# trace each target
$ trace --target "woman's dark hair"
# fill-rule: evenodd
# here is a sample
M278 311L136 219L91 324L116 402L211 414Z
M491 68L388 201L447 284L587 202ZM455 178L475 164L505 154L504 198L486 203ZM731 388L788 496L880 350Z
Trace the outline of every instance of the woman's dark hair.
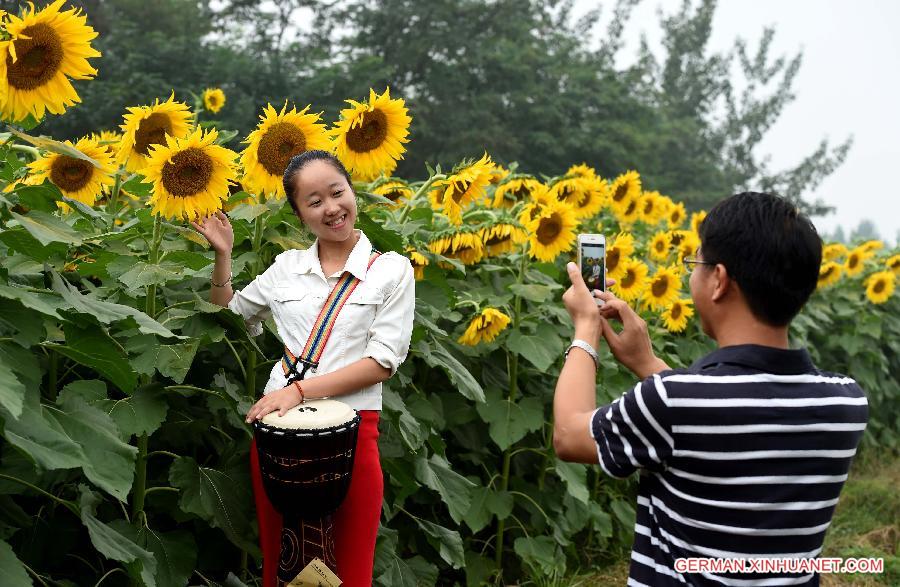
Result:
M744 192L720 201L711 209L699 228L703 261L724 265L730 277L737 282L753 314L765 323L775 326L785 326L793 319L816 288L821 260L822 242L812 222L785 198L766 193Z
M330 164L339 172L344 176L352 191L353 184L350 175L342 163L333 153L322 150L308 150L293 157L289 162L283 176L283 184L287 199L295 213L299 215L299 210L294 196L296 191L295 180L297 173L310 162L318 160L324 161Z

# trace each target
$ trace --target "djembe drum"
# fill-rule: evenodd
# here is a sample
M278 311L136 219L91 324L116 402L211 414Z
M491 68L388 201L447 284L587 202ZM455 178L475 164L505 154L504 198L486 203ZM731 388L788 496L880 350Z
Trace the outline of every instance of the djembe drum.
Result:
M358 413L344 403L335 400L319 399L304 402L288 411L281 418L274 412L253 423L263 485L269 499L283 519L278 576L279 580L288 583L314 559L318 558L334 571L337 563L334 551L332 515L345 498L349 487L360 420Z

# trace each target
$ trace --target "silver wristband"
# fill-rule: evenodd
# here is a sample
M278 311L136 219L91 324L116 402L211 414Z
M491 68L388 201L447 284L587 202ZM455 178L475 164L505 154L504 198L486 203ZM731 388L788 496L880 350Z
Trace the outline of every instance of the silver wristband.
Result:
M567 358L571 349L576 347L581 349L588 353L594 362L595 366L595 370L599 368L599 356L595 349L586 341L579 339L574 339L570 345L566 350L563 357Z

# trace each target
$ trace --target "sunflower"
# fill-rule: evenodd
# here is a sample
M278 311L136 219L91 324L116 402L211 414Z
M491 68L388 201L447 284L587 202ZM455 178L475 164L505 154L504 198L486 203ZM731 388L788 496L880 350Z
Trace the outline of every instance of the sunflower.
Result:
M397 161L403 158L411 121L403 99L391 99L388 87L382 95L377 95L371 88L368 103L362 103L352 100L346 100L352 107L341 110L341 119L330 132L335 141L335 152L355 178L364 181L369 181L381 174L391 174L396 167Z
M501 165L495 163L495 167L492 169L491 176L491 184L496 186L505 180L512 173Z
M514 251L517 245L524 243L527 239L527 233L516 225L500 222L484 228L480 232L480 236L484 244L487 256L499 256L505 253Z
M92 133L87 137L96 141L106 149L114 158L117 155L123 134L112 131L103 130L98 133Z
M666 218L666 220L670 228L674 229L680 227L683 223L686 217L686 211L684 205L681 203L673 203L668 212Z
M612 242L608 246L606 252L606 270L608 278L619 279L624 273L624 262L634 251L634 239L631 234L622 232L618 234Z
M865 251L860 246L848 252L844 267L844 272L849 277L856 277L863 269L865 261L873 255L873 253Z
M590 180L597 179L596 170L584 163L576 165L572 165L566 172L566 176Z
M839 258L848 254L849 250L843 243L833 243L824 246L823 248L822 257L823 261L835 261Z
M657 261L663 261L668 257L671 246L671 235L663 230L653 235L649 244L649 254L651 258Z
M647 296L646 301L650 308L660 310L665 308L678 299L681 286L680 270L677 266L671 266L667 267L659 267L655 273L650 279L648 288L645 292Z
M204 108L214 113L218 113L224 106L226 102L226 96L222 89L218 88L207 88L203 93L202 99L203 99Z
M424 277L424 269L429 263L428 258L416 251L411 249L407 251L409 259L414 270L414 276L415 280L422 280Z
M393 178L379 183L372 188L372 192L382 196L390 200L394 203L394 207L398 207L404 202L412 198L413 194L413 190L409 187L408 183L403 180Z
M547 262L552 262L560 253L571 250L576 238L575 230L577 222L574 211L567 204L551 201L545 204L536 218L526 225L526 230L528 231L529 253L532 257Z
M869 240L858 247L866 252L873 252L881 249L884 247L884 243L879 240Z
M457 259L466 265L471 265L480 261L484 256L484 244L478 233L472 232L467 230L463 230L435 239L429 243L429 249L432 253L451 258ZM440 266L448 266L444 264Z
M547 187L536 179L530 176L518 176L514 178L508 178L499 184L495 190L492 205L495 208L511 208L521 201L528 201L536 193L543 193L547 191Z
M822 288L827 287L837 282L840 277L842 269L841 265L832 261L826 261L820 267L817 284L817 288Z
M320 114L308 113L309 105L299 112L293 107L288 111L286 101L282 109L278 112L270 103L263 109L258 126L243 142L248 144L241 154L241 164L244 170L244 182L250 192L269 195L279 198L285 197L282 177L292 157L309 150L321 149L329 151L331 143L325 126L319 122Z
M677 231L682 234L680 241L676 249L678 261L680 264L686 256L687 257L695 255L701 243L699 236L695 232L684 230L686 231Z
M629 199L636 199L639 195L641 191L641 182L639 174L635 171L629 171L617 177L612 183L610 190L610 197L611 203L614 208L627 206Z
M650 225L655 225L659 223L663 215L666 211L666 207L663 203L661 196L658 191L651 191L647 192L643 192L638 201L638 205L639 219Z
M40 184L45 178L58 187L64 196L91 206L104 191L114 184L115 167L112 156L96 139L83 138L73 145L70 141L65 141L66 145L74 148L96 162L96 164L86 160L52 152L47 152L34 162L27 164L34 176L34 180Z
M207 216L220 209L229 196L229 185L237 180L236 153L213 142L219 137L215 128L205 132L199 128L191 134L181 139L170 136L166 137L166 146L154 145L151 149L147 166L139 171L146 178L145 183L153 183L153 193L149 200L153 213L170 219L176 217L190 219Z
M31 115L38 120L42 119L47 111L56 114L63 114L67 108L81 101L71 84L70 79L84 80L93 78L97 72L88 62L88 58L100 57L101 53L91 47L90 42L98 35L86 22L86 18L79 9L60 10L65 0L57 0L38 12L31 4L20 16L8 15L9 20L5 24L6 40L0 41L0 78L6 83L0 83L0 111L5 120L19 121Z
M485 189L490 183L492 167L494 166L486 152L481 159L475 162L465 161L454 169L447 179L436 181L430 193L430 199L434 208L441 209L454 225L459 225L462 221L462 209L485 195Z
M577 218L588 218L594 216L602 208L608 197L608 182L594 176L592 172L590 177L572 177L563 179L550 186L550 193L558 200L567 204L571 207Z
M700 225L705 219L707 215L706 211L701 210L701 211L692 214L690 222L692 231L699 234L699 229Z
M900 274L900 254L896 254L886 260L886 267L892 270L896 274Z
M174 92L166 102L160 103L158 98L152 106L128 107L128 113L124 115L124 123L120 127L123 132L116 163L124 164L128 171L135 172L147 165L151 145L165 145L167 137L184 138L191 130L191 112L186 104L174 101Z
M687 326L688 319L694 315L694 311L691 307L692 303L691 299L677 299L660 314L663 319L665 327L672 333L676 333L683 332Z
M631 259L621 260L621 276L612 287L614 293L620 298L626 301L630 301L638 299L644 292L647 286L647 277L649 269L643 262Z
M499 310L492 308L486 308L470 322L465 332L458 340L459 343L470 346L474 346L482 342L491 342L507 327L511 320L509 316Z
M637 221L640 217L640 202L638 198L627 198L623 203L623 205L613 207L613 212L620 224L630 225Z
M874 304L883 304L890 298L894 291L896 275L891 271L881 271L872 274L866 279L865 283L867 286L866 291L866 295L870 302Z

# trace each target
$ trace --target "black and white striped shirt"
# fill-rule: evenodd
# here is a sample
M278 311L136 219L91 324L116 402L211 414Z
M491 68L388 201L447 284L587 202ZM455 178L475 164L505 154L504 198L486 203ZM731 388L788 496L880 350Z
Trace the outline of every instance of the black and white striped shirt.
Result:
M786 350L754 345L740 345L718 349L686 369L665 371L647 378L612 404L599 408L593 415L591 428L603 470L613 477L625 477L641 469L635 534L628 585L736 585L818 585L817 574L788 574L678 573L673 569L676 558L811 558L818 557L841 490L868 419L868 409L864 393L852 378L816 370L805 350Z

